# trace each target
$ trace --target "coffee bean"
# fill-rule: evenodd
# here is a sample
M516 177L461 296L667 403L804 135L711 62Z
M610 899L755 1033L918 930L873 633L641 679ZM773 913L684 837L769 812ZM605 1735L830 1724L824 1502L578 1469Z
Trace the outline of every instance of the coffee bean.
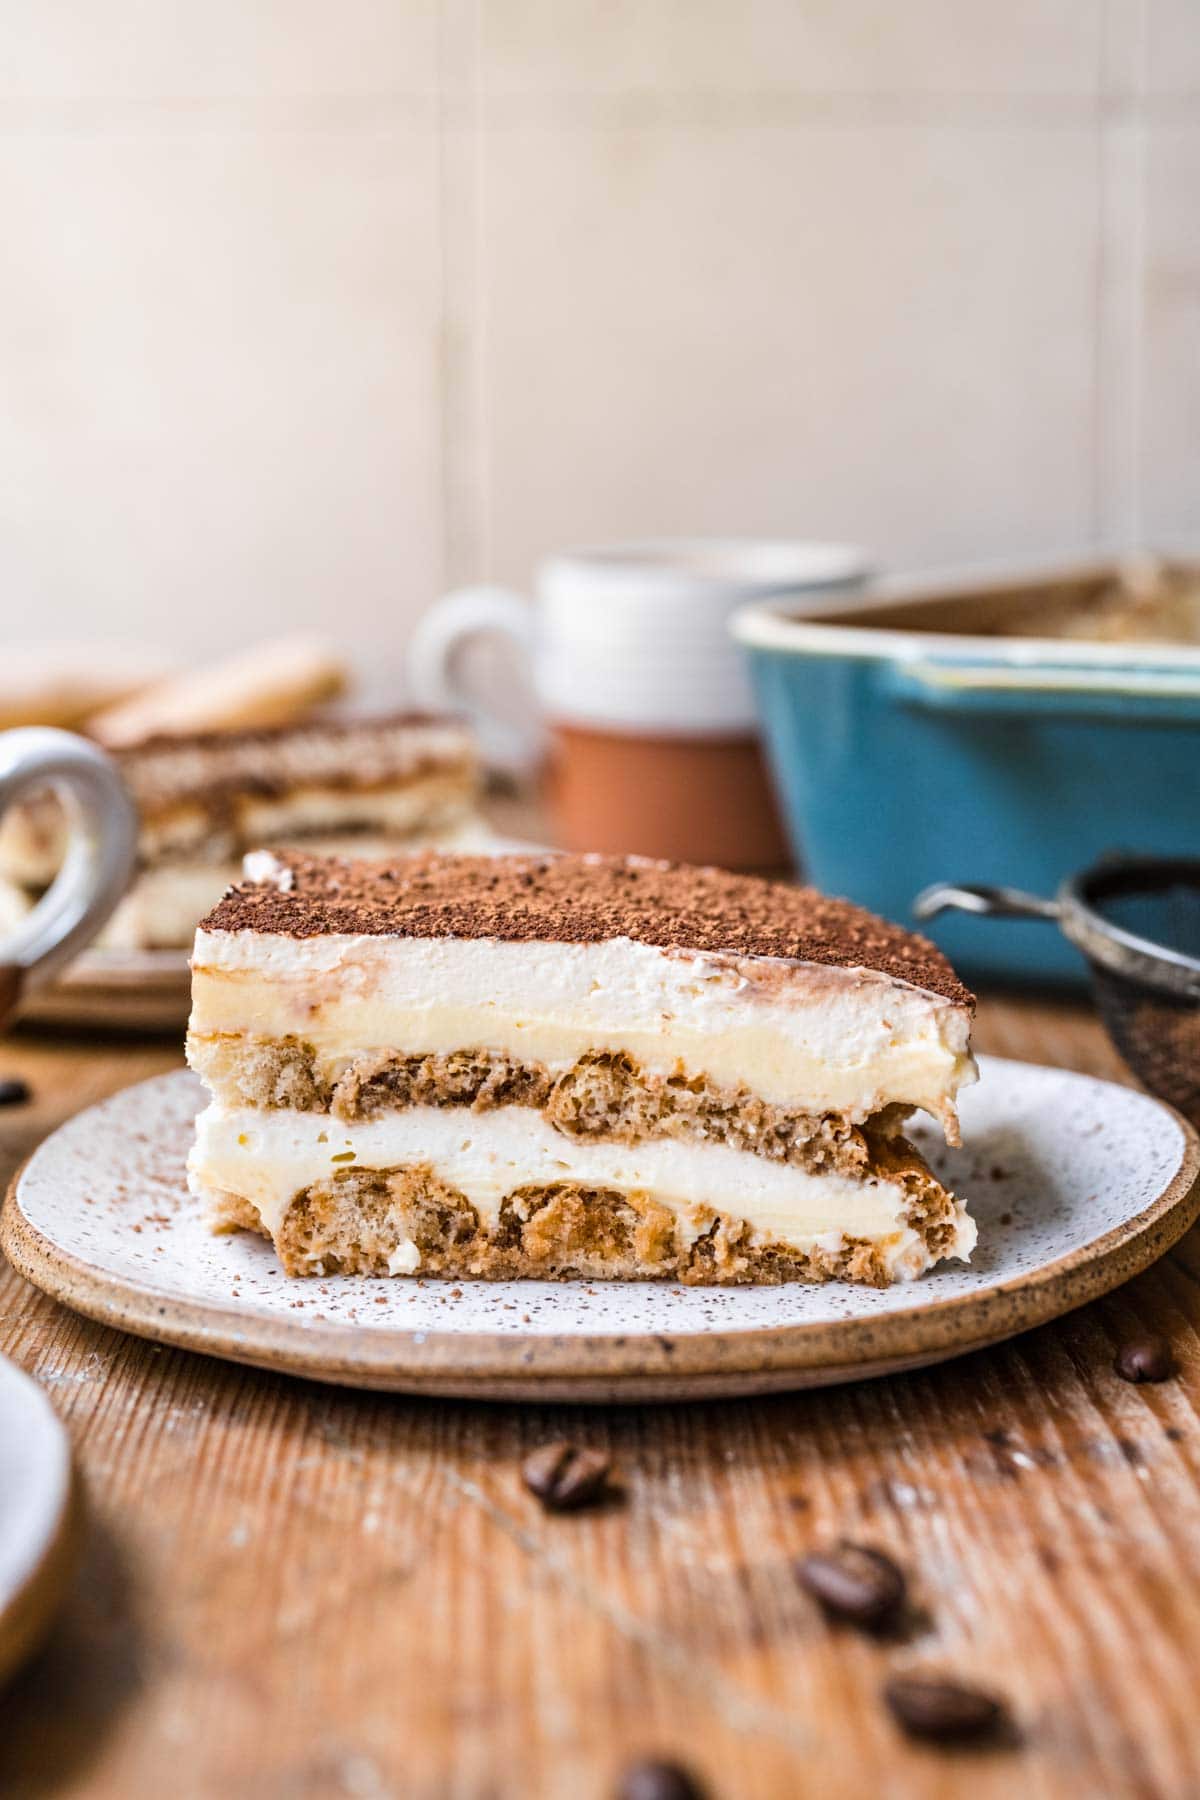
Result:
M616 1791L618 1800L704 1800L704 1790L694 1777L678 1764L657 1760L646 1760L632 1764L624 1771Z
M577 1447L564 1441L555 1441L541 1447L526 1457L522 1465L522 1475L525 1485L547 1509L557 1511L574 1510L594 1502L604 1491L611 1466L609 1458L601 1452Z
M893 1618L903 1606L906 1596L906 1581L902 1570L885 1554L872 1548L843 1540L831 1550L809 1554L797 1564L796 1575L801 1584L832 1615L863 1627L876 1628Z
M0 1107L26 1104L32 1097L32 1091L28 1083L18 1077L0 1079Z
M898 1723L911 1735L937 1741L949 1741L983 1737L996 1731L1006 1717L1005 1705L995 1694L938 1676L902 1675L888 1681L883 1691L886 1703Z
M1149 1333L1143 1336L1131 1339L1121 1345L1114 1360L1114 1371L1123 1379L1131 1383L1158 1382L1168 1379L1175 1371L1175 1363L1169 1341L1161 1334Z

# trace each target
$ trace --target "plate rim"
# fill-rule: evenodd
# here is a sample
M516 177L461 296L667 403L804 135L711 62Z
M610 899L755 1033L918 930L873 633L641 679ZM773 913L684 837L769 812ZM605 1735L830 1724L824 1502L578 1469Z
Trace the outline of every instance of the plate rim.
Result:
M549 1399L588 1396L612 1400L742 1391L832 1380L846 1380L970 1352L1057 1318L1140 1273L1174 1245L1200 1216L1200 1133L1169 1104L1138 1089L1073 1070L1052 1071L1102 1087L1119 1087L1169 1118L1181 1135L1180 1165L1160 1193L1135 1216L1024 1276L938 1302L926 1301L875 1317L692 1332L517 1334L380 1328L364 1333L353 1325L322 1324L248 1314L222 1302L182 1299L164 1289L110 1275L44 1235L21 1209L21 1185L33 1161L66 1125L136 1090L195 1078L177 1069L119 1090L51 1132L14 1173L0 1211L0 1247L21 1275L51 1297L97 1322L147 1339L245 1364L341 1385L402 1391L513 1398L532 1390ZM990 1061L1024 1069L1049 1067L996 1056Z
M0 1595L0 1682L6 1679L37 1649L63 1600L78 1558L82 1524L82 1498L70 1440L66 1429L40 1384L8 1356L0 1357L0 1382L22 1396L22 1404L40 1416L48 1442L54 1445L51 1506L39 1533L26 1548L27 1553L6 1594Z

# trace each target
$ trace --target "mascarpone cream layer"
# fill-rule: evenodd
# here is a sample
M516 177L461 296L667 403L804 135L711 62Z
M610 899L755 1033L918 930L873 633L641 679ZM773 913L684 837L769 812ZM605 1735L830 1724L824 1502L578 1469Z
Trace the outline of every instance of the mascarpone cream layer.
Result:
M198 1195L215 1190L239 1194L254 1204L268 1230L277 1232L292 1198L302 1189L352 1168L391 1169L424 1164L468 1198L487 1227L495 1227L502 1199L515 1189L571 1181L590 1187L645 1193L673 1211L690 1242L711 1225L714 1210L749 1223L756 1243L781 1243L800 1250L836 1250L845 1236L878 1244L893 1274L904 1279L919 1274L931 1261L924 1245L903 1219L904 1195L900 1185L874 1177L856 1181L836 1174L817 1175L724 1146L649 1139L633 1145L564 1139L535 1109L510 1106L482 1116L422 1106L351 1126L321 1114L225 1108L216 1102L200 1115L189 1163L189 1183ZM967 1259L975 1242L975 1225L960 1206L954 1254Z
M333 1065L374 1050L428 1055L475 1047L564 1070L587 1051L625 1051L652 1072L705 1074L724 1087L743 1085L770 1102L798 1109L845 1112L860 1120L893 1102L922 1108L937 1116L956 1142L955 1092L977 1076L969 1050L970 1016L965 1008L872 971L656 949L623 937L593 944L327 935L301 939L268 933L198 931L193 956L192 1034L235 1033L261 1038L300 1036Z

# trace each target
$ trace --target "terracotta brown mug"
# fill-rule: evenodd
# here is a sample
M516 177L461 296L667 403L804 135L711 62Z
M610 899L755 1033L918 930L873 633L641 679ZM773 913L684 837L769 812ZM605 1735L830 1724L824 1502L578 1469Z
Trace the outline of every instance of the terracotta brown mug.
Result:
M727 626L731 612L748 599L855 585L868 572L864 554L848 546L737 539L651 540L558 554L542 563L533 604L504 588L474 587L456 591L434 606L420 623L410 648L409 671L415 699L433 708L466 712L477 723L486 759L495 767L544 778L556 840L568 849L645 854L745 869L782 867L789 859L764 764L749 680ZM472 642L504 638L532 697L525 718L471 681L463 664Z
M51 788L61 796L69 825L66 854L57 876L29 913L0 938L0 1026L17 1009L23 995L45 984L99 933L123 894L134 871L137 845L137 814L114 763L94 745L63 730L33 727L0 732L0 813Z

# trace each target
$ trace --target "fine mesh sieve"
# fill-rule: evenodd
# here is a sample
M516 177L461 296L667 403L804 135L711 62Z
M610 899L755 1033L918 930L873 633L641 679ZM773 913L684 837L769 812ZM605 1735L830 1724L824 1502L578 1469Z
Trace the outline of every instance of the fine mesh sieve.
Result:
M1200 1124L1200 860L1113 856L1063 883L1055 900L1044 900L1009 888L942 884L926 889L913 904L917 917L925 920L948 908L984 915L1052 920L1090 962L1097 1004L1111 1038L1128 1066L1150 1090L1172 1103L1194 1123Z

